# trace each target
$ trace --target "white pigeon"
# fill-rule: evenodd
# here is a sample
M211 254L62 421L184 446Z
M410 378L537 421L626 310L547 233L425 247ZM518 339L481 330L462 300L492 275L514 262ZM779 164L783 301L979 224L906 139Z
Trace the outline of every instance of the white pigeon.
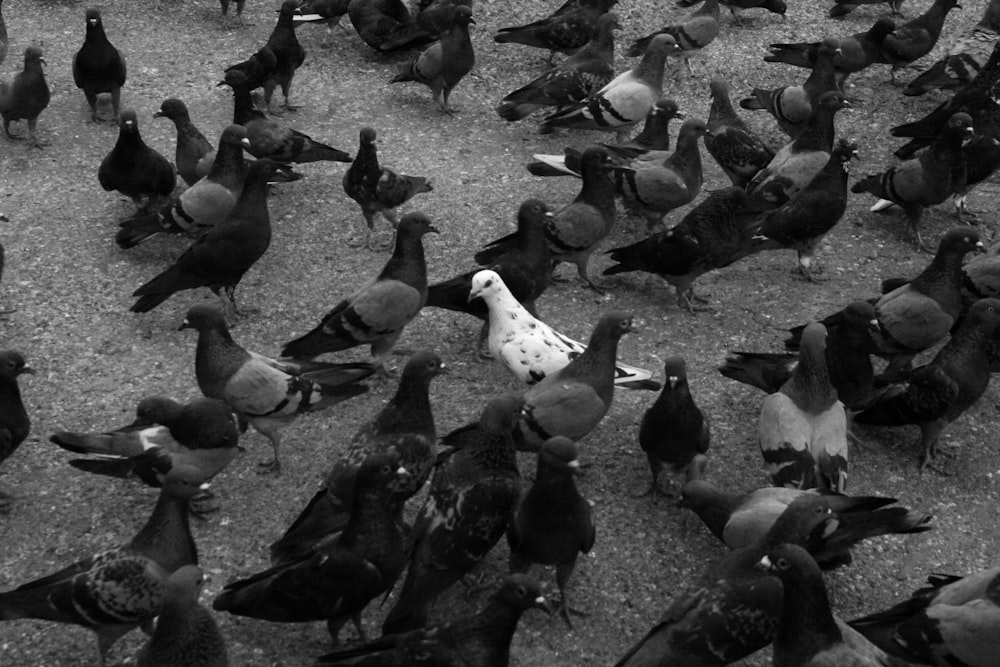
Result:
M534 316L517 301L498 274L490 270L482 270L473 276L469 300L482 297L489 310L489 329L488 344L491 355L521 381L529 385L535 385L549 375L561 369L584 352L586 345L562 335ZM616 386L637 389L659 390L661 384L651 379L652 371L623 364L616 362Z

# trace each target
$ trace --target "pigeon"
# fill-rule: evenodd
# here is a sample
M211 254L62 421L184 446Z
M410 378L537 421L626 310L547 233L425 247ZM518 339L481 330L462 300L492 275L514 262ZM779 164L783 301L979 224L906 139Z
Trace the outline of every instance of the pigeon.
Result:
M209 611L198 602L205 580L202 569L195 565L186 565L169 576L164 587L164 601L157 618L155 631L136 657L136 667L228 667L229 663L225 641L216 622Z
M617 264L604 269L604 276L634 271L648 272L659 276L675 287L678 305L693 313L696 309L693 302L699 298L694 295L693 283L700 276L712 270L726 267L751 253L749 235L745 234L736 214L746 205L746 195L741 188L732 186L712 193L695 207L676 225L668 231L658 232L631 245L612 249L606 252Z
M526 574L512 574L505 578L486 606L478 614L461 616L448 623L434 624L412 631L387 635L361 646L325 655L318 659L317 665L355 665L367 667L401 667L418 664L431 664L443 667L507 667L510 663L510 644L523 611L535 608L551 613L547 600L542 595L538 582Z
M266 44L273 53L276 59L275 67L264 83L264 96L266 105L269 109L275 87L280 86L284 99L284 109L291 110L298 108L291 104L289 98L292 81L298 68L302 66L305 59L305 51L296 37L293 24L293 16L300 3L296 0L284 0L279 10L278 20Z
M719 0L719 4L728 8L736 24L742 24L741 13L745 9L761 8L784 17L787 11L787 5L784 0ZM673 4L678 7L688 7L698 4L699 0L679 0Z
M723 79L714 77L709 84L712 100L704 142L706 148L734 186L745 188L756 173L767 166L774 157L774 151L757 136L736 113L731 102L728 83Z
M897 204L904 209L909 232L914 238L919 249L930 252L919 231L919 224L924 208L943 202L965 186L967 172L962 152L962 142L973 133L972 117L959 111L950 118L946 127L926 151L918 156L891 167L881 174L871 174L853 185L850 190L855 193L868 192Z
M296 28L301 25L309 23L324 24L326 28L326 41L320 44L322 48L330 48L332 44L332 29L340 24L340 20L348 13L350 0L306 0L297 9L293 17L293 22Z
M614 31L621 28L617 15L609 12L598 17L593 35L589 42L564 61L524 86L507 95L496 109L499 116L510 122L521 120L542 108L552 106L558 108L583 102L591 95L607 85L614 77Z
M584 150L581 160L582 187L576 198L569 204L556 211L553 218L546 225L546 234L554 262L566 262L575 264L583 284L602 294L603 289L590 278L588 269L590 256L596 248L612 231L615 220L614 187L608 176L611 164L608 152L600 146L589 146ZM516 243L516 234L511 234L493 241L477 255L477 260L482 265L492 262L513 249Z
M350 0L348 8L348 14L352 24L359 35L366 44L375 50L381 50L383 44L399 27L415 22L406 6L401 0Z
M481 267L462 273L455 277L429 286L426 307L435 307L469 314L484 321L477 346L482 346L489 332L490 311L485 302L478 298L469 300L473 278L480 270L488 269L497 273L515 299L531 313L537 313L536 301L544 292L551 282L551 254L545 234L545 228L554 216L545 203L538 199L527 199L519 207L516 236L517 243L500 256L491 258Z
M966 199L973 189L993 176L1000 168L1000 140L993 136L979 135L974 137L964 144L962 148L963 157L966 167L966 179L964 187L958 187L952 196L952 202L955 208L956 217L961 221L967 218L975 219L979 215L967 208Z
M243 11L245 3L245 0L235 0L235 10L238 23L241 27L245 27L247 24L243 18ZM228 11L232 0L220 0L221 14L224 21L228 16Z
M918 353L941 342L954 327L962 309L963 259L969 252L986 250L977 231L969 227L957 227L948 231L941 239L936 256L915 279L892 289L873 301L880 326L872 335L873 353L891 360L897 365L904 365ZM790 330L792 335L786 342L786 347L796 350L802 327ZM827 326L841 319L841 314L837 313L820 321Z
M884 40L895 30L895 24L890 17L881 17L866 31L841 38L839 44L840 53L834 57L834 66L837 76L838 85L842 88L846 79L849 75L863 70L876 62ZM811 68L815 66L821 41L806 43L777 43L769 45L770 54L763 57L765 62L783 63L798 67Z
M915 424L921 428L921 470L938 454L938 440L945 427L977 402L987 388L990 380L990 362L987 346L1000 322L1000 299L988 298L979 300L970 310L962 324L931 362L908 373L908 384L891 386L855 417L857 423L887 426Z
M759 417L759 442L765 463L774 485L802 489L819 488L843 493L846 489L848 456L846 410L831 382L826 362L826 327L819 323L812 323L806 327L802 335L798 364L787 382L764 400Z
M900 68L910 65L932 51L936 45L941 33L947 14L953 9L959 7L958 0L935 0L925 13L902 25L896 27L892 33L886 36L882 43L875 62L891 65L891 84L896 85L895 73Z
M804 494L789 505L763 537L748 546L735 550L708 566L695 582L677 595L666 611L647 633L617 662L615 667L639 667L653 665L721 665L733 663L773 642L781 616L783 592L780 582L757 568L757 564L770 549L785 543L804 544L813 536L832 531L836 526L836 520L822 496L814 494Z
M561 598L558 610L571 630L570 613L574 611L569 605L565 588L580 553L589 553L595 543L596 531L590 504L579 493L574 478L580 471L577 445L567 437L557 436L546 441L539 451L534 482L521 500L513 519L508 525L507 538L511 553L510 558L510 572L527 572L532 563L555 566L557 583Z
M632 315L618 311L612 311L602 316L597 323L583 353L567 365L541 380L524 393L524 403L515 437L520 451L537 451L544 442L553 436L565 436L576 442L589 434L600 422L610 408L614 396L617 348L620 338L634 329Z
M99 122L96 104L97 94L110 93L114 112L114 121L118 121L120 102L120 91L126 80L126 63L120 52L111 44L106 35L100 11L96 9L86 9L86 35L82 47L74 56L72 67L73 78L76 87L83 90L91 111L92 122Z
M1 350L0 355L0 463L10 457L27 437L30 431L31 422L23 402L17 378L23 374L35 374L34 370L28 365L22 353L12 350ZM6 512L11 502L11 495L0 492L0 512Z
M650 487L641 495L660 493L666 495L658 485L658 479L665 463L678 472L687 470L698 457L706 453L710 444L710 425L703 412L696 404L690 392L685 361L681 356L671 356L665 362L664 376L665 381L662 391L655 401L644 413L638 435L640 446L646 455L651 475Z
M418 194L425 192L432 192L433 188L425 177L400 174L389 168L380 165L378 158L376 144L376 130L367 126L360 130L359 147L357 155L344 175L342 182L345 193L359 204L367 225L363 240L359 243L349 242L349 246L363 244L371 250L375 250L372 241L375 214L380 213L393 227L394 233L399 224L395 209ZM395 238L389 242L388 247L392 248Z
M242 189L247 170L243 150L249 147L245 129L237 125L229 125L221 136L214 163L208 174L182 193L176 201L157 212L138 216L121 222L115 241L121 249L129 249L158 233L197 235L225 219L232 210Z
M773 653L775 665L835 665L847 667L904 667L907 663L891 657L832 613L821 571L812 556L800 546L793 544L784 544L771 549L761 558L759 568L779 578L784 592L783 609L774 642Z
M494 35L494 41L500 43L516 43L531 47L550 50L550 62L553 54L558 51L570 55L584 47L597 31L599 18L617 4L617 0L567 0L560 8L547 17L525 25L502 28Z
M808 184L828 163L833 150L835 130L834 121L836 113L843 109L849 109L853 106L842 93L832 91L823 94L818 101L818 109L809 120L808 125L799 137L780 148L769 164L754 176L746 187L748 198L747 210L760 212L777 208L790 200Z
M257 160L250 166L239 198L227 217L203 233L176 261L173 265L137 289L132 295L140 297L129 310L138 313L148 312L179 291L205 286L224 299L234 314L239 312L235 300L235 290L244 275L267 252L271 239L271 226L267 203L268 180L275 172L277 165L269 160Z
M188 500L199 492L205 484L198 469L188 466L178 466L162 477L159 497L149 519L128 544L97 553L54 573L0 594L0 621L30 618L80 625L97 633L100 666L107 665L107 652L117 640L140 625L149 625L160 612L165 600L165 586L170 575L185 566L197 564L197 550L188 524Z
M820 279L814 275L812 261L816 250L824 238L842 218L846 210L848 197L847 190L850 160L857 157L857 143L841 138L834 148L826 165L794 196L786 203L778 208L764 213L754 225L754 239L759 241L758 249L788 248L796 250L798 255L798 272L808 281L817 283Z
M826 352L827 371L840 401L849 409L856 409L870 398L874 377L870 354L875 352L871 336L879 332L879 324L874 306L867 301L854 301L835 316L823 320L827 329ZM758 388L769 394L777 392L791 377L798 363L797 352L771 353L730 352L725 361L717 370L724 376Z
M833 530L820 534L813 534L804 546L823 568L827 569L851 562L850 548L865 539L890 534L913 534L931 530L931 516L903 507L887 507L896 503L896 499L877 496L851 496L821 491L817 489L805 490L771 486L744 493L728 492L702 478L706 457L698 456L694 468L695 472L683 486L680 505L694 511L713 534L731 549L740 549L751 545L767 533L784 510L798 498L805 494L820 495L836 517L837 523Z
M976 77L956 91L952 97L939 105L932 111L918 120L893 127L890 131L891 136L909 138L908 142L894 152L899 159L908 159L923 148L938 142L947 129L956 113L964 113L968 115L977 135L1000 138L1000 104L997 100L1000 89L1000 40L994 46L992 54Z
M149 486L159 486L161 474L181 465L196 467L206 480L210 480L227 467L236 456L239 436L238 426L231 410L223 401L212 398L199 398L184 404L159 394L143 398L137 405L135 420L127 426L101 433L59 431L49 436L49 441L73 453L96 455L92 458L70 460L70 464L84 471L119 477L135 475Z
M472 9L472 0L421 0L417 4L418 11L413 21L402 24L392 29L389 34L379 47L381 51L388 52L406 49L415 49L426 45L439 38L451 26L456 8L462 5Z
M36 131L38 117L48 105L50 98L50 91L42 67L45 62L40 48L32 46L25 50L23 71L15 75L10 83L0 81L0 116L3 120L5 134L8 138L17 139L9 130L10 123L17 120L27 120L29 135L29 145L40 149L43 145L38 138Z
M363 345L369 345L378 367L384 369L384 360L391 351L406 325L417 315L426 302L428 287L422 238L425 234L438 231L424 213L414 212L404 216L399 224L392 256L378 275L370 279L354 293L341 301L329 311L312 331L285 344L281 356L299 359L310 359L323 353L340 351Z
M714 41L720 32L719 19L719 0L704 0L701 6L675 22L653 33L635 41L625 55L636 58L643 53L658 35L667 34L674 38L679 49L677 55L683 59L690 74L694 75L689 59Z
M680 49L671 35L659 35L650 42L638 66L617 76L585 101L563 108L546 117L540 125L540 131L546 133L557 127L576 129L611 131L617 133L619 142L624 141L626 135L634 125L644 119L663 94L662 82L666 57Z
M834 60L840 53L839 39L828 37L820 43L811 73L801 85L769 89L754 88L750 97L740 100L740 106L745 109L754 110L762 109L768 111L776 120L780 129L792 139L798 139L808 126L808 122L817 108L819 99L824 93L839 90L835 77Z
M409 538L411 545L408 573L396 602L383 623L382 633L389 634L417 629L427 624L430 608L436 598L482 561L503 535L516 508L521 491L512 433L522 406L522 399L514 394L490 399L476 426L464 430L461 444L435 468L428 497L413 525ZM451 435L443 439L447 446Z
M154 118L164 117L172 121L177 133L177 142L175 156L176 171L190 187L207 174L209 161L214 162L215 150L211 144L192 122L186 105L178 98L168 98L162 102L159 110L154 113Z
M441 39L428 47L391 79L390 83L414 81L425 85L431 90L434 102L448 115L453 115L454 111L448 102L451 91L475 66L475 55L469 33L469 24L476 24L469 7L462 5L455 9L450 27L441 35Z
M533 316L514 298L498 274L489 270L483 270L473 275L469 299L482 298L489 310L489 347L491 355L520 381L533 386L560 370L582 355L586 346L561 334ZM660 384L651 380L653 372L615 361L614 385L635 389L659 390Z
M371 600L389 591L406 563L403 540L396 523L392 487L408 474L396 453L385 452L367 459L358 472L354 497L349 518L343 532L333 541L321 547L307 557L275 566L227 585L213 603L214 610L281 623L296 623L325 620L334 646L338 646L340 629L351 619L361 634L362 641L366 640L360 621L361 613Z
M129 197L138 205L145 196L147 200L141 211L151 207L159 200L170 195L176 184L176 173L172 164L161 154L144 143L141 137L136 112L131 109L125 109L119 117L119 135L114 147L103 159L98 170L98 181L105 191L117 191Z
M909 598L884 611L878 612L850 621L849 625L888 653L915 664L948 665L965 665L969 667L988 667L994 660L1000 645L997 632L1000 627L1000 568L993 567L965 577L932 573L928 578L929 586L919 589Z
M956 36L942 57L912 80L903 91L903 95L914 96L921 95L936 89L952 89L959 88L970 82L976 76L990 56L1000 36L1000 0L988 0L982 18L973 26L963 31Z
M246 76L241 72L231 71L226 73L223 84L231 87L234 94L234 124L244 126L249 143L248 151L257 158L268 158L280 163L296 162L301 163L320 161L352 162L351 156L343 151L317 141L310 136L272 121L254 107L249 91L246 86Z
M245 85L250 91L265 87L275 74L278 64L278 59L275 53L266 43L248 59L226 68L224 72L238 71L246 78Z
M895 16L902 16L901 8L905 0L835 0L835 5L828 11L828 16L832 18L842 18L862 5L876 5L886 3L889 7L890 13Z
M669 212L692 201L700 192L703 179L702 164L698 140L708 132L707 124L701 119L691 118L684 121L678 135L675 151L660 161L654 158L653 154L648 154L628 167L615 167L610 171L616 193L622 196L626 206L646 218L648 231L663 226L663 218Z
M198 304L189 309L180 329L192 328L198 332L195 367L199 388L206 397L222 400L270 441L274 452L273 461L260 464L263 471L280 474L281 466L278 454L281 437L280 431L301 413L319 410L366 392L368 387L358 383L376 369L367 364L323 364L299 365L292 361L279 361L245 350L232 339L221 310L214 305Z
M402 509L402 503L420 490L429 477L435 458L436 433L429 395L430 382L436 377L448 371L437 353L421 352L412 356L405 365L397 392L377 415L358 430L326 478L322 487L281 537L270 546L272 565L300 559L310 554L317 546L342 529L347 522L354 499L354 489L358 472L369 458L391 451L397 453L408 474L393 486L393 499Z

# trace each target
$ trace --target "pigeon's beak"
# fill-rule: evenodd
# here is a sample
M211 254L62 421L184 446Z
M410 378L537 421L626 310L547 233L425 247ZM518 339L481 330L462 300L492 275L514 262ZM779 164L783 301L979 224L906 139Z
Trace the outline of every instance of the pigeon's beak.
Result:
M153 118L158 118L163 116L163 113L160 111L158 111L153 113Z
M208 482L204 482L198 487L200 491L205 492L206 492L210 489L210 485Z
M879 323L877 319L872 319L868 321L868 326L871 331L878 332L880 331L880 327Z
M396 474L400 476L405 476L409 475L408 470L407 472L406 468L401 465L398 469L397 468Z
M676 376L670 376L666 379L671 389L676 389L677 384L679 380L680 379Z
M432 225L428 227L428 232L434 233L436 234L440 233L438 229Z
M252 145L249 139L245 137L240 140L241 145L244 149L249 151L251 149Z
M684 113L678 110L674 114L674 118L681 120L687 119Z
M40 63L47 66L47 63L45 59L40 57L39 60Z
M985 245L984 245L982 241L977 241L974 247L974 251L978 253L985 253L987 249Z
M761 559L756 565L757 568L766 572L770 572L773 568L772 563L769 557L766 555L761 558Z
M450 368L449 368L443 363L438 367L438 372L439 374L448 375L451 373Z
M19 374L36 374L36 371L32 368L28 366L25 366L21 369Z
M821 535L825 538L830 536L836 531L839 526L839 520L836 516L831 514L831 516L824 525L824 528Z
M229 85L226 81L223 80L218 83L217 83L216 87L221 87Z
M573 475L578 476L584 476L584 471L579 460L575 459L566 464L569 469Z
M188 319L186 317L185 319L179 327L178 330L179 331L190 328L193 328Z
M471 289L467 301L468 302L470 302L480 297L480 291L475 289Z
M87 23L91 26L96 26L98 22L97 19L93 18L92 19L88 19Z
M540 596L534 599L534 607L543 610L547 614L551 616L554 612L553 608L548 601L544 596Z

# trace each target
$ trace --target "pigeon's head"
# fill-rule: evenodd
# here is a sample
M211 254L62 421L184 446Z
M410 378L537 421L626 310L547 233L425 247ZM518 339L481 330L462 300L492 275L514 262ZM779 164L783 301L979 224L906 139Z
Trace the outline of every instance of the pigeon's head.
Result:
M452 19L452 25L462 27L466 27L471 24L476 24L476 22L473 18L472 14L472 10L469 6L463 5L459 5L455 10Z
M156 395L143 398L136 407L136 418L130 426L135 427L139 427L150 426L156 424L162 424L164 420L169 418L170 415L178 410L180 406L177 402L167 397Z
M681 384L686 382L686 365L684 359L679 356L671 356L665 362L665 375L666 383L671 389L675 389Z
M197 466L186 464L181 464L171 468L167 473L158 473L157 478L160 483L163 493L174 498L190 499L209 488L204 475Z
M633 318L631 314L619 311L616 311L606 314L600 318L591 336L588 347L597 344L601 344L605 341L610 340L617 340L627 333L633 331Z
M846 321L851 328L858 331L869 330L879 332L879 325L875 308L870 302L860 300L851 303L842 310Z
M688 118L682 125L679 131L678 142L682 136L693 137L697 138L710 133L707 124L704 120L696 118Z
M730 95L730 91L728 83L722 77L715 77L709 82L710 95L712 99L728 100Z
M857 141L852 139L840 138L833 150L833 155L835 155L842 164L845 170L847 170L850 159L859 159Z
M302 3L298 0L284 0L280 8L276 12L282 15L291 17L296 11Z
M423 351L415 354L408 360L404 368L400 385L410 382L427 385L431 379L441 374L447 374L448 370L443 361L438 354L432 351Z
M685 117L683 113L679 111L676 101L670 98L661 98L656 104L650 112L650 115L656 117L666 120L677 118L683 120Z
M968 319L976 325L990 332L994 331L1000 322L1000 300L993 298L983 298L976 301L970 309Z
M578 448L575 442L564 436L554 436L543 443L538 455L538 464L540 468L544 468L570 475L581 475L582 471L578 457Z
M375 129L367 126L360 129L360 144L363 146L375 145L377 135Z
M978 231L971 227L965 226L953 228L944 234L939 243L938 250L938 254L947 253L958 253L964 256L967 252L985 252L986 248L982 242Z
M550 615L553 611L542 594L540 585L534 578L525 574L512 574L507 577L501 585L500 589L495 593L494 598L509 607L520 612L533 608L541 609Z
M27 365L24 357L20 352L13 350L4 350L0 352L0 376L11 379L23 374L33 374L36 372Z
M962 137L971 136L974 131L973 122L970 115L964 112L960 112L952 115L949 119L947 125L947 130Z
M819 106L828 110L835 112L844 109L851 109L852 105L848 99L841 93L837 91L828 91L819 98L818 102Z
M468 299L470 301L476 298L482 298L487 301L491 296L507 291L506 286L499 274L491 270L484 270L476 273L472 278L471 287Z
M399 224L397 234L399 239L403 240L414 239L418 239L429 233L438 233L438 229L432 225L430 218L421 212L412 212L404 215Z
M608 12L598 17L595 27L595 33L602 35L610 35L615 30L622 28L618 16L614 13Z
M239 70L231 69L225 72L223 80L217 86L228 86L234 89L247 86L249 79L246 73Z
M164 594L166 599L177 601L186 600L192 602L197 602L206 580L204 573L198 565L185 565L171 574L165 585Z
M644 57L647 56L651 59L659 60L664 59L669 55L681 51L680 47L673 36L665 33L662 33L655 36L648 44Z
M510 434L520 416L524 402L523 392L512 392L495 397L488 402L481 415L479 421L480 428L487 432Z
M220 145L238 145L247 150L251 149L251 144L247 136L246 130L243 126L234 124L227 126L220 138Z
M357 474L357 483L359 488L382 488L389 489L397 479L406 478L411 475L401 462L400 456L394 447L387 451L370 455L362 462Z
M86 10L85 17L88 33L93 29L102 29L102 18L99 10L92 8Z
M518 234L530 227L543 224L554 217L550 209L542 200L533 198L524 201L519 208L518 217Z
M137 115L133 109L126 109L121 112L119 122L120 131L124 134L137 134L139 130Z
M172 120L183 117L188 115L188 111L185 104L180 100L176 98L168 98L161 103L160 109L153 114L153 118L165 117Z
M883 38L893 32L894 32L896 27L894 22L891 18L883 16L879 18L869 31L869 33L877 39Z
M220 308L214 304L203 303L190 307L184 320L178 330L191 328L199 331L206 331L216 329L227 330L224 316Z
M808 551L795 544L786 543L769 550L758 563L757 568L783 579L794 576L798 573L812 573L822 581L819 567Z
M43 57L43 53L40 47L34 46L29 46L24 53L24 61L25 67L34 63L47 64Z

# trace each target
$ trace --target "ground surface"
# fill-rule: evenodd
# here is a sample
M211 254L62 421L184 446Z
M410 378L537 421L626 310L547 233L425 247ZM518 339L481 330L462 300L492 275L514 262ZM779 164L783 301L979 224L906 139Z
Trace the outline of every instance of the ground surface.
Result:
M132 203L97 187L96 166L113 144L117 129L91 123L83 97L72 85L69 62L82 41L84 4L11 0L3 4L12 39L3 77L20 68L20 53L32 42L44 48L53 103L40 120L42 152L0 138L0 210L12 219L0 227L9 260L0 302L18 311L0 326L0 346L23 350L39 373L21 382L33 423L32 435L0 473L0 484L20 500L0 522L0 590L15 586L132 536L154 503L155 491L77 473L46 437L56 429L97 430L128 422L137 399L155 392L186 399L197 394L193 371L194 334L176 330L190 304L215 297L206 291L180 294L146 316L131 315L129 293L182 252L186 240L156 240L127 253L113 243L117 221L133 211ZM430 175L436 189L415 202L442 231L426 242L431 279L442 279L471 264L472 250L511 228L519 201L534 195L558 205L575 196L576 182L533 179L522 167L532 152L557 152L567 143L581 147L597 135L538 136L532 123L506 124L491 109L503 95L542 71L541 52L492 43L491 31L547 13L553 2L476 2L478 66L451 98L461 111L453 118L439 114L422 86L385 84L405 57L376 56L349 30L335 30L333 48L321 49L322 29L304 28L299 35L309 52L292 94L304 108L285 120L330 144L355 152L358 127L368 123L380 130L382 160L406 173ZM722 379L714 370L728 349L777 350L785 327L827 314L857 297L874 295L881 277L915 274L929 259L904 239L900 218L869 215L870 198L856 197L819 256L828 282L808 285L790 274L795 258L789 251L754 257L697 283L715 310L693 316L676 308L672 288L634 273L610 281L610 296L602 299L573 281L553 287L539 303L544 317L562 331L584 340L600 314L614 307L635 313L641 328L622 341L621 357L657 369L673 353L687 358L694 394L713 421L711 479L745 491L767 483L754 437L761 393ZM569 633L560 621L529 612L513 642L514 665L608 665L628 648L702 568L724 551L698 522L668 502L632 497L647 484L647 466L635 439L639 421L654 394L621 391L604 423L583 441L583 457L592 464L580 487L596 508L598 543L581 561L571 585L575 604L591 613ZM919 586L928 572L967 572L994 565L1000 540L995 521L1000 469L996 393L993 389L944 436L959 452L947 475L916 472L915 429L859 431L871 446L852 455L850 492L889 494L935 515L937 529L909 540L883 539L857 550L854 566L827 577L837 612L849 617L878 608ZM249 349L275 355L281 343L312 327L323 312L379 268L385 256L347 248L345 240L361 216L339 187L343 164L306 165L306 180L277 188L271 202L275 241L241 288L242 304L260 311L236 323L233 336ZM167 95L185 99L202 131L215 138L231 116L231 94L215 86L225 66L244 58L263 44L273 25L275 2L248 1L249 29L223 29L215 2L164 0L162 12L149 12L147 0L100 2L108 33L130 61L123 105L137 109L146 142L172 157L174 128L150 117ZM270 454L264 438L251 433L242 440L248 451L213 485L225 505L218 514L194 527L203 566L211 576L205 603L228 581L263 568L267 546L300 510L353 431L378 410L394 389L391 384L330 411L301 419L287 432L283 478L261 478L255 465ZM825 19L826 4L793 0L786 20L750 11L744 27L724 16L722 36L696 65L697 76L668 74L666 88L689 116L707 116L709 76L724 75L737 95L753 86L799 82L805 74L759 60L767 42L804 40L865 30L885 7L862 7L841 24ZM437 349L453 372L431 387L439 432L446 432L476 416L489 396L514 386L499 366L475 361L472 348L478 321L427 310L405 331L400 346ZM879 170L891 161L888 127L926 112L941 98L903 99L881 65L853 79L854 112L837 121L841 133L859 138L861 159L855 173ZM233 665L306 665L329 646L322 623L282 626L219 614ZM0 624L0 665L82 665L95 663L94 637L83 629L29 621ZM682 11L652 0L622 0L622 44ZM471 613L486 601L457 592L443 599L438 619ZM979 19L984 1L975 0L948 18L945 38ZM926 214L923 229L932 243L953 223L949 206ZM972 207L988 211L983 232L990 236L998 191L989 185L972 198ZM627 241L641 223L624 215L606 247ZM502 543L483 568L491 578L504 574L507 549ZM134 652L142 637L133 632L112 651L116 661ZM706 188L729 185L706 153ZM782 139L766 115L749 120L776 144ZM383 613L373 608L365 616L374 631ZM916 0L905 7L911 17L930 3ZM533 476L534 461L524 455L521 470ZM764 653L746 663L766 664Z

